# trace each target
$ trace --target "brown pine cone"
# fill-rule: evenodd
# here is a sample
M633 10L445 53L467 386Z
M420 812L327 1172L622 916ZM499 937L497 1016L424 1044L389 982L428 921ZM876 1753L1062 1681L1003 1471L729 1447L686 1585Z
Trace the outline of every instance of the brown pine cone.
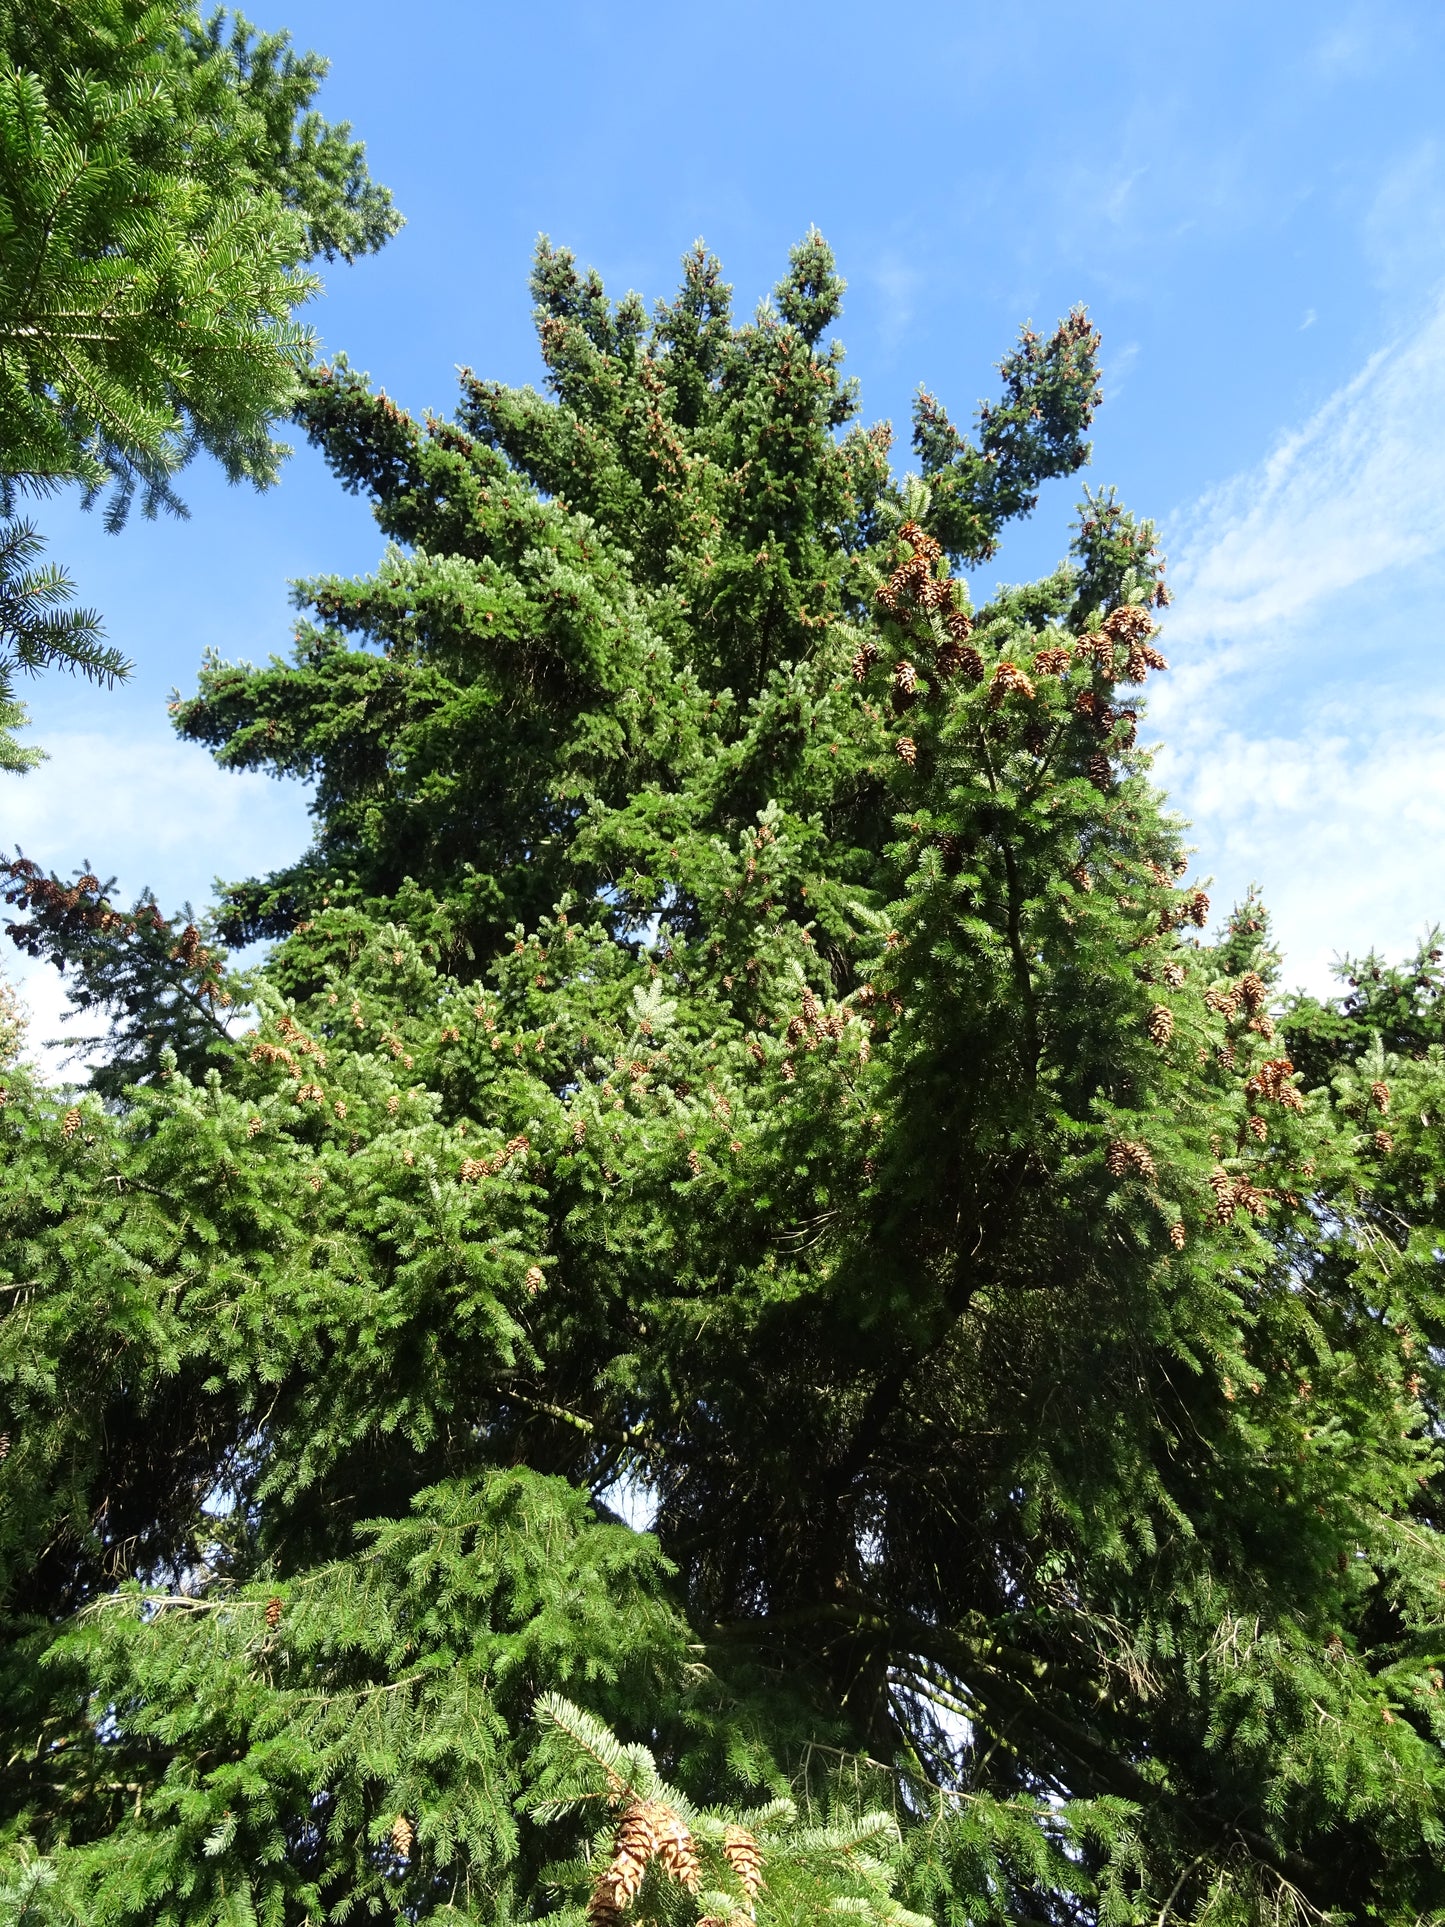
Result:
M1008 693L1018 693L1029 699L1034 699L1036 692L1035 685L1018 665L1011 661L1003 660L996 664L991 683L991 693L993 701L1001 702Z
M1258 1010L1267 997L1267 987L1257 972L1251 970L1244 973L1240 979L1237 987L1240 1000L1248 1011L1252 1014Z
M729 1825L725 1831L723 1845L723 1855L738 1881L746 1898L751 1913L758 1893L763 1887L761 1850L756 1839L747 1829L737 1825Z
M700 1883L701 1867L695 1844L688 1828L673 1810L665 1806L655 1808L658 1834L657 1858L664 1871L691 1892L696 1892Z
M660 1821L663 1810L653 1803L633 1800L623 1811L615 1839L613 1858L593 1892L600 1892L606 1881L611 1902L618 1908L625 1908L635 1899L650 1861L657 1854L660 1843Z

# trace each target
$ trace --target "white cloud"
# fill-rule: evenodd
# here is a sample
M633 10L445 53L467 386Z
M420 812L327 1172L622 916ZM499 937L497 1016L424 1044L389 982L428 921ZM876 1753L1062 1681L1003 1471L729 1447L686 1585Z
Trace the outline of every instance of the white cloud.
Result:
M1176 671L1162 680L1151 713L1166 742L1158 773L1194 826L1201 868L1216 871L1226 903L1254 879L1265 887L1294 979L1325 989L1331 955L1377 947L1398 954L1445 912L1445 456L1445 305L1442 301L1413 333L1383 350L1261 464L1199 502L1173 533L1178 599L1168 624L1168 650Z
M122 891L133 892L164 875L166 891L205 900L213 876L236 877L258 866L268 868L298 851L308 836L304 790L254 772L228 772L219 768L204 749L177 741L167 733L119 737L97 732L47 732L43 734L49 760L24 776L0 774L0 846L21 845L35 860L61 871L88 861L104 874L117 873Z
M1204 499L1186 519L1175 578L1180 600L1170 628L1175 637L1241 638L1303 614L1325 597L1382 572L1439 553L1445 542L1445 306L1442 301L1413 336L1381 351L1300 430L1284 438L1264 464Z

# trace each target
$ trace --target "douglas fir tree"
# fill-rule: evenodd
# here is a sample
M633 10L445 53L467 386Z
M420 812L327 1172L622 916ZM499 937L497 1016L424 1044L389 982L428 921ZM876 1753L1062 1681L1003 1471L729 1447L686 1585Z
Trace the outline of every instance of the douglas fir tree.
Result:
M213 931L11 861L15 929L116 1020L116 1054L99 1092L55 1096L12 1067L0 1116L4 1403L0 1824L13 1917L110 1923L393 1921L802 1922L1417 1922L1444 1916L1445 1561L1439 1531L1441 1061L1437 978L1345 1011L1282 1005L1264 912L1246 903L1220 939L1137 739L1167 596L1154 534L1106 492L1086 493L1068 561L977 609L955 571L992 555L1002 523L1087 459L1098 341L1082 313L1018 343L971 440L928 393L915 408L916 475L894 480L888 427L863 428L829 333L843 288L816 233L752 322L736 326L717 262L697 248L676 299L649 314L543 243L533 275L546 393L465 377L456 418L415 421L341 362L313 376L301 412L344 486L368 493L390 544L372 578L308 582L294 655L259 668L210 660L175 723L222 762L310 780L317 836L300 864L229 888ZM257 982L229 977L223 943L279 940Z

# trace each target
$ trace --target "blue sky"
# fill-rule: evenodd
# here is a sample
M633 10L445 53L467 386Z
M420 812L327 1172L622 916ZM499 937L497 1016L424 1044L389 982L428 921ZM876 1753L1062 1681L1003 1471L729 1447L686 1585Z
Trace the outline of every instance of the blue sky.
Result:
M421 0L404 10L363 0L255 0L251 12L332 57L322 108L353 121L409 223L378 259L330 271L311 323L410 409L452 407L457 363L511 382L539 377L524 280L539 230L598 266L613 291L669 292L680 253L699 234L720 254L744 311L778 278L790 243L817 222L850 284L840 328L868 417L903 423L920 380L962 417L994 386L992 368L1025 318L1046 326L1082 299L1103 331L1105 391L1091 476L1163 523L1177 590L1150 732L1165 745L1159 768L1223 901L1257 878L1273 906L1293 979L1323 988L1337 948L1402 950L1445 906L1445 120L1445 12L1437 4L1095 5L773 5L508 8ZM190 521L135 526L116 539L71 504L42 504L42 525L137 671L119 694L46 678L27 693L50 763L26 778L0 775L0 840L65 871L82 860L173 903L294 856L308 836L303 789L215 771L203 751L171 740L163 711L170 687L189 688L203 647L251 660L288 646L288 578L374 567L382 545L368 515L303 448L269 495L232 490L200 467L189 478ZM1075 488L1059 483L974 587L1048 568L1064 551ZM44 1028L53 1028L55 985L10 957Z

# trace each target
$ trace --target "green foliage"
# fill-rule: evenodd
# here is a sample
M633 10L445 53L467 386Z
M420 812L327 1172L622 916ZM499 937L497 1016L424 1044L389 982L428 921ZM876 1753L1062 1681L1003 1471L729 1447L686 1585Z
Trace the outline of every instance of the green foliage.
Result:
M1283 1027L1291 1052L1310 1081L1325 1081L1338 1063L1358 1061L1378 1041L1391 1053L1414 1059L1423 1056L1430 1047L1445 1044L1445 975L1441 932L1432 929L1420 943L1413 958L1397 967L1373 953L1360 960L1346 958L1336 966L1336 975L1345 987L1343 996L1325 1002L1302 995L1291 1000L1283 1014Z
M348 258L379 246L400 225L385 190L372 183L347 126L326 124L311 106L326 63L219 11L205 26L180 0L58 0L44 8L9 0L0 5L0 505L9 513L17 496L79 482L93 497L109 485L108 524L119 528L138 493L144 512L182 511L173 480L199 450L216 456L230 479L269 484L285 451L271 431L291 407L313 338L293 317L318 284L304 264L320 254ZM61 571L27 572L36 544L29 524L16 524L0 540L0 730L21 722L10 686L14 673L59 663L114 681L126 671L120 656L100 646L95 616L64 608L71 586ZM6 768L33 761L0 734Z
M926 1919L901 1907L894 1895L903 1841L893 1812L848 1810L835 1783L826 1816L807 1826L793 1798L778 1798L757 1809L701 1809L661 1777L652 1753L644 1746L623 1747L604 1724L557 1693L548 1693L536 1703L543 1738L538 1753L540 1799L532 1812L543 1823L583 1813L611 1812L593 1834L584 1857L551 1870L550 1886L603 1893L616 1828L615 1812L644 1805L680 1822L696 1858L696 1910L706 1918L758 1919L772 1927L797 1927L830 1914L860 1919L873 1927L927 1927ZM658 1919L687 1918L686 1887L657 1857L649 1863L638 1905L641 1913ZM751 1894L728 1851L741 1829L761 1863L761 1892ZM549 1917L563 1922L583 1917L576 1905Z
M92 611L70 607L74 585L66 573L54 565L31 567L43 547L32 524L22 519L0 524L0 770L22 772L41 760L44 752L19 744L13 732L29 719L13 693L15 672L35 673L47 666L62 665L93 680L113 683L124 678L128 667L119 652L102 644L99 618Z
M13 863L26 940L65 959L118 1026L118 1074L72 1103L10 1072L0 1121L5 1727L23 1736L0 1780L12 1890L95 1921L547 1918L612 1922L597 1892L626 1799L659 1800L694 1833L700 1891L652 1865L622 1914L684 1926L745 1911L720 1830L746 1824L766 1852L757 1918L1079 1922L1423 1921L1445 1910L1445 1559L1440 1536L1442 1061L1431 979L1338 1011L1283 1002L1265 911L1251 897L1218 934L1138 738L1166 592L1155 533L1104 490L1085 494L1069 555L1049 577L973 608L947 557L981 554L1047 474L1082 461L1097 340L1082 317L1018 352L973 450L931 402L918 430L926 474L893 480L886 427L863 429L828 331L844 290L815 234L752 321L736 326L719 265L699 247L653 317L543 242L532 278L548 393L465 379L457 420L414 422L342 363L309 378L302 415L345 486L370 494L389 546L374 577L311 582L295 656L259 667L208 660L176 726L226 762L312 781L317 839L302 863L227 891L224 938L277 937L244 1037L196 1029L182 926Z
M347 254L379 245L397 224L384 193L368 182L359 149L309 109L325 63L293 55L283 34L255 39L246 22L218 14L204 31L184 7L137 0L86 0L45 11L8 4L0 18L0 225L6 238L0 305L0 390L4 401L0 469L13 485L79 478L93 488L117 480L116 518L139 486L148 511L170 500L170 477L195 448L215 453L233 478L272 479L278 454L269 427L289 406L310 339L290 318L315 285L300 266L318 252Z

